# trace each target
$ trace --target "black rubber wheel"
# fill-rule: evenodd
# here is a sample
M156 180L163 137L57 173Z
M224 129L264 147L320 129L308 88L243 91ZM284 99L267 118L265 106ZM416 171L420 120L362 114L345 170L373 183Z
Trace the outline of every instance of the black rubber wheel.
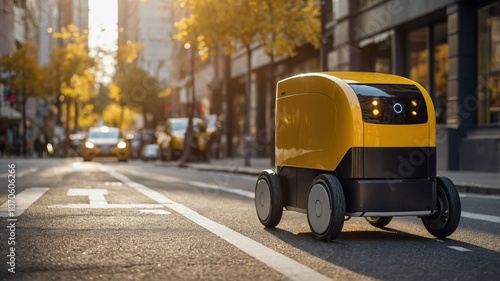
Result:
M391 216L389 217L365 217L366 221L372 225L373 226L379 228L385 227L387 225L391 222L393 217Z
M272 228L278 225L282 217L283 209L283 197L282 190L278 175L273 171L268 169L261 172L256 184L255 191L255 205L258 217L260 221L265 227Z
M312 232L316 237L327 242L336 239L342 230L344 223L346 208L345 198L341 184L336 177L330 174L319 174L314 180L311 186L308 197L307 216L309 225Z
M429 233L437 237L442 238L449 236L455 231L459 224L461 215L461 204L458 192L452 181L446 177L437 177L437 204L437 212L431 216L422 217L423 224Z

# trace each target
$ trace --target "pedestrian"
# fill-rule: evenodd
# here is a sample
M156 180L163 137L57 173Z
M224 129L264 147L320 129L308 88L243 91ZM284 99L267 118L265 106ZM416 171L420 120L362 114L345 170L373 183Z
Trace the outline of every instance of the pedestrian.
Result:
M6 139L4 135L1 135L0 138L0 157L3 158L6 146Z
M35 140L34 145L35 151L36 151L39 158L43 158L44 157L44 153L46 150L46 139L44 134L39 134Z

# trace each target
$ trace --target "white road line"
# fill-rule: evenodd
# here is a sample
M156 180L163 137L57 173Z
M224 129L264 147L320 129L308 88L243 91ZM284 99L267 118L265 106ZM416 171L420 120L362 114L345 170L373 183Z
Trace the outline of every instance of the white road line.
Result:
M209 189L218 190L222 191L239 195L245 197L253 199L255 198L255 196L254 192L244 191L246 190L228 188L226 187L202 182L192 181L187 181L188 184L199 187Z
M465 252L469 252L472 251L468 249L463 247L455 246L449 246L447 247L458 251Z
M500 200L500 196L496 195L485 195L481 194L465 193L459 193L459 196L462 198L470 198L487 199Z
M175 211L204 228L230 243L244 252L262 262L292 280L331 280L331 279L298 262L263 245L225 226L215 222L201 215L181 204L175 202L163 195L141 184L134 182L127 177L117 172L101 167L101 171L106 172L112 176L128 185L153 200Z
M39 170L36 168L31 168L25 171L19 172L15 174L17 179L24 176L35 172ZM9 176L7 175L13 175L8 173L2 173L4 174L0 174L0 178L5 178Z
M167 214L165 215L171 214L171 213L165 210L139 210L141 214L142 213L157 214Z
M15 204L15 216L18 217L22 215L26 209L28 209L30 206L32 204L40 198L50 188L46 187L31 187L33 188L28 188L16 195L15 200L14 198ZM8 210L8 206L9 200L0 206L0 217L10 217Z
M491 215L480 214L467 212L462 211L461 214L462 217L474 219L479 220L487 221L489 222L500 223L500 217Z
M52 205L48 206L49 210L54 208L59 209L151 209L164 208L164 206L160 204L108 204L104 205L90 204L54 204L56 205Z

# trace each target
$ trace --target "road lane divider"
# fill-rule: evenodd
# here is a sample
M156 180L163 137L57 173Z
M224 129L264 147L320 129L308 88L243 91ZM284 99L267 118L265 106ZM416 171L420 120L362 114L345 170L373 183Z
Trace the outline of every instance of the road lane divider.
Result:
M102 166L101 171L105 172L144 195L155 201L176 212L195 223L213 233L242 251L258 260L292 280L312 280L319 281L332 279L290 258L267 247L227 227L209 219L203 216L183 205L174 201L160 193L132 180L122 174Z
M50 189L47 187L30 187L32 188L27 188L21 192L15 195L15 209L14 213L9 211L9 200L0 206L0 217L12 217L12 214L15 214L15 218L21 216L25 211L27 209L45 193Z
M462 217L479 220L497 223L500 223L500 217L491 215L481 214L474 213L462 211L461 214Z
M36 168L30 168L30 169L20 172L17 173L16 176L18 178L22 177L27 175L38 171L38 169ZM4 178L8 177L9 173L2 173L4 174L0 174L0 178Z
M248 198L253 199L255 198L255 193L240 189L227 188L227 187L201 182L193 181L187 181L187 184L198 187L220 191L221 191L238 195Z

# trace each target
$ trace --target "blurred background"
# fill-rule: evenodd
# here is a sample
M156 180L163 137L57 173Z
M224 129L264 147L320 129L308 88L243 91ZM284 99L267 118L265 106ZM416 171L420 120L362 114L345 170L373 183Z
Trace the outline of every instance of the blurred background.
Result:
M140 146L158 142L169 118L185 117L198 118L210 124L210 158L274 158L274 102L276 81L301 73L324 71L368 71L398 74L415 80L427 89L433 98L437 123L438 169L500 172L500 2L485 0L334 0L324 1L302 0L234 0L2 0L0 4L0 153L4 156L36 156L49 142L53 148L40 155L56 157L78 156L84 134L92 126L106 125L119 127L136 148L131 157L140 157Z

